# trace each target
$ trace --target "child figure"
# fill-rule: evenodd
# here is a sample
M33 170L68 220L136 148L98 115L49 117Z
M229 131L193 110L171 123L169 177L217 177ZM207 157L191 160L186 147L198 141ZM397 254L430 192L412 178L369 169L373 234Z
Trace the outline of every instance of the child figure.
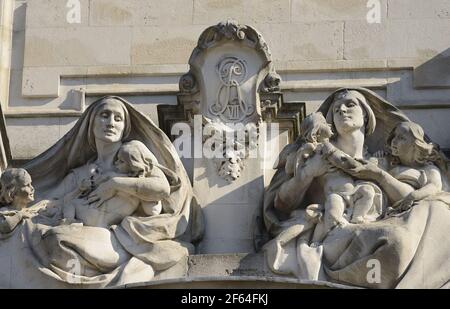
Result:
M301 134L301 139L303 143L299 150L290 154L286 160L285 172L289 175L295 175L297 170L309 157L313 155L316 150L319 152L323 144L328 141L333 136L333 132L322 113L312 113L304 119L300 128Z
M324 190L325 200L323 207L324 214L323 216L324 226L321 232L317 232L313 241L321 241L331 229L337 225L346 225L348 222L345 217L345 212L346 206L350 206L352 211L351 218L351 223L363 223L371 220L367 215L374 206L374 202L376 194L376 190L374 185L368 182L357 181L356 184L353 178L343 172L333 168L319 179ZM352 169L362 164L334 146L329 141L333 134L329 124L321 113L315 113L308 116L304 121L302 125L302 138L305 143L297 152L294 160L288 157L286 171L288 173L296 172L309 158L316 154L323 155L328 161L335 162L335 165L344 168ZM320 213L320 211L307 209L307 217L311 220L322 220L322 218L312 218Z
M394 158L398 160L398 165L390 170L390 174L399 180L412 186L415 190L402 200L392 206L391 211L405 211L412 207L414 203L442 191L443 183L440 170L433 162L438 159L434 145L425 141L425 135L423 130L418 124L411 122L402 122L396 126L389 136L387 141L389 152Z
M31 183L32 183L31 177L26 170L19 168L12 168L4 171L0 178L0 203L2 206L0 209L0 233L11 233L17 225L21 222L23 218L29 218L36 214L31 209L27 209L29 203L34 202L34 189Z
M152 216L160 214L162 210L162 206L161 201L150 202L146 201L141 201L136 198L122 193L118 193L112 198L106 201L98 208L87 205L86 198L98 185L114 177L147 177L151 175L156 159L144 144L138 141L131 141L122 145L118 152L115 163L116 171L105 175L101 175L98 169L92 169L90 179L86 179L82 181L79 188L65 197L65 201L72 201L64 204L63 211L64 220L69 223L79 220L85 225L92 226L103 226L108 227L113 224L118 224L123 218L132 214L141 206L145 215Z

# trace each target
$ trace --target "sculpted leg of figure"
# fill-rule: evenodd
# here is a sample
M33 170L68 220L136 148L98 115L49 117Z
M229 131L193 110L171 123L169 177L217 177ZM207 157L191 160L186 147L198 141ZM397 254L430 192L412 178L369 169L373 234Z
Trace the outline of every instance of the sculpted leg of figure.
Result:
M338 225L344 225L347 223L344 217L343 217L345 209L345 203L342 197L338 194L332 193L327 196L324 206L325 212L322 223L321 221L316 227L313 234L312 243L322 242L323 240L331 229Z
M366 221L365 217L369 211L373 204L375 196L375 191L372 186L366 185L361 185L356 191L353 197L354 199L354 207L353 214L351 220L352 223L363 223Z
M343 217L345 209L345 203L343 198L337 194L333 193L328 195L325 202L325 214L324 218L325 226L328 231L332 229L335 226L339 224L345 224L345 218Z

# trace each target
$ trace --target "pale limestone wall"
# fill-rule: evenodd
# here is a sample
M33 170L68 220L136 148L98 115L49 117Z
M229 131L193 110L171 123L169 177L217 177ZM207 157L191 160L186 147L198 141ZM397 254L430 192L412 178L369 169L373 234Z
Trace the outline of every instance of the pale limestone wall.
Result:
M12 23L13 18L14 0L2 0L0 3L0 100L2 107L6 107L8 99L9 89L9 84L11 64L11 59L12 37L13 28Z
M179 77L188 70L187 62L199 36L206 27L228 18L233 18L244 24L251 24L262 33L272 51L276 69L283 77L284 101L302 101L307 103L307 112L312 112L330 91L338 87L352 85L368 87L375 90L406 111L411 118L423 125L432 138L446 148L450 148L450 70L450 0L380 0L381 24L369 24L366 19L368 0L126 0L80 0L81 23L67 23L67 0L15 0L14 21L5 24L5 4L12 1L2 0L2 30L13 26L10 93L5 112L13 157L17 159L27 159L43 151L67 131L87 104L100 95L112 93L124 96L157 121L156 104L175 104ZM1 69L9 68L8 59L2 58ZM2 48L9 45L7 36L2 35ZM0 84L4 90L4 76L2 72Z

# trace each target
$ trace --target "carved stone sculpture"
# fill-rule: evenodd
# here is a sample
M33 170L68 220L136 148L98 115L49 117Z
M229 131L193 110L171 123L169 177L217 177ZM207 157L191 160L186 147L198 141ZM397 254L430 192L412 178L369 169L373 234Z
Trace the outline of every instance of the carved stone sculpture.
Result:
M448 287L450 276L450 243L447 239L450 229L450 203L449 182L446 158L436 145L431 142L420 126L410 121L405 115L372 91L362 88L338 89L328 97L318 111L324 116L309 116L305 121L313 124L310 131L304 129L296 142L287 146L280 155L278 170L265 194L264 209L265 226L273 239L266 244L264 248L268 264L274 273L295 276L300 279L323 280L364 287L387 288L435 288ZM325 118L332 129L332 136L319 129ZM379 274L371 278L371 265L377 265Z
M185 170L168 138L152 121L120 97L105 97L91 104L72 129L58 143L25 166L32 177L36 192L37 202L31 208L38 210L35 215L24 219L0 244L0 252L10 254L15 259L13 264L2 264L1 268L8 267L15 276L10 278L1 277L3 286L20 287L65 287L76 284L91 287L102 287L149 281L159 274L175 266L186 256L195 250L193 243L201 238L203 229L202 217Z
M229 20L209 27L203 31L189 59L189 72L181 77L179 84L178 105L158 106L159 124L168 135L173 134L175 147L177 147L192 180L194 190L198 193L206 218L235 218L239 213L239 220L231 219L224 226L207 225L207 233L199 247L201 253L249 253L255 251L255 239L260 236L261 208L264 189L273 174L271 167L278 151L296 135L301 121L304 117L304 103L296 102L285 103L280 89L280 76L276 73L269 48L262 36L255 28Z
M31 177L26 170L15 168L5 169L0 178L0 202L2 206L0 209L0 233L7 234L13 232L17 225L25 218L31 218L34 214L33 209L26 208L34 201L34 188L31 183L32 183Z

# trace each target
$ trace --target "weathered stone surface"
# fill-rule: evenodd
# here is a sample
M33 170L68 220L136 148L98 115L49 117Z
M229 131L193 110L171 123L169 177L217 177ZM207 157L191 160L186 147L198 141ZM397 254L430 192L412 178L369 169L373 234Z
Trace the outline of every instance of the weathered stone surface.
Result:
M25 30L26 26L27 6L27 1L25 0L18 0L14 1L15 6L14 9L13 26L13 30L16 31L21 31Z
M193 24L214 24L228 18L232 18L244 24L271 23L288 23L290 19L290 0L194 0L194 9Z
M11 65L12 43L13 23L14 1L10 0L5 0L0 3L0 104L5 108L9 99L9 89L10 73Z
M60 70L57 68L43 68L41 67L37 68L31 67L24 70L23 71L22 93L24 96L35 97L47 97L50 95L54 97L59 97L59 92ZM34 84L38 82L38 85Z
M448 99L450 96L450 89L443 88L438 91L434 91L430 89L425 89L415 88L415 83L414 79L416 75L411 73L413 72L402 70L390 72L390 77L388 81L387 90L387 99L390 100L400 107L404 107L409 106L410 109L414 106L421 108L428 105L441 106L441 107L448 106Z
M450 67L450 49L447 49L435 57L415 67L414 72L414 87L450 87L450 74L448 74L448 70Z
M391 19L397 19L409 18L413 19L434 18L450 18L450 5L449 1L445 0L430 0L426 1L416 0L388 0L389 7L388 16Z
M188 256L188 264L189 268L188 273L189 278L201 277L230 276L262 276L260 277L274 276L265 264L264 254L261 253L257 254L251 254L241 253L243 254L203 255Z
M14 31L12 39L12 50L17 51L17 52L12 53L11 58L11 68L12 70L16 69L21 70L23 67L24 56L25 42L25 31Z
M438 39L442 37L450 37L450 19L443 19L439 20L429 19L423 19L419 21L415 20L394 20L389 23L387 29L389 38L387 43L390 51L388 56L391 58L409 58L430 59L450 47L447 40ZM439 37L435 36L439 33Z
M61 120L65 123L71 122L66 119L63 120L56 117L54 118L47 118L33 119L26 118L22 119L18 118L11 118L7 119L7 129L10 140L14 141L11 145L11 149L14 159L29 159L29 154L32 153L37 154L41 153L52 145L70 129L67 125L63 128L61 125ZM44 139L40 138L43 136L47 137ZM71 123L73 126L73 121Z
M348 0L344 1L334 0L292 0L292 22L301 22L325 20L366 20L367 13L371 9L367 7L368 1L366 0ZM386 6L387 0L380 0L380 16L382 21L384 22L386 18L387 4Z
M344 55L345 59L366 59L403 58L430 59L448 48L448 44L442 40L437 40L434 34L439 33L445 36L450 36L450 20L442 20L424 19L419 22L415 20L392 20L379 24L368 24L362 21L347 21L345 24L345 50Z
M137 27L133 29L133 37L131 54L132 64L136 65L159 64L163 63L170 64L183 64L187 63L191 51L196 45L198 36L204 28L203 26L191 26L187 27L172 27L168 28L152 27ZM170 53L166 52L170 49Z
M109 65L119 65L130 64L131 42L131 33L130 28L114 28L96 27L88 28L85 27L81 28L47 28L44 30L31 28L26 31L26 37L24 66L68 66Z
M73 6L69 7L66 5L71 4L66 0L63 1L59 0L33 0L29 1L26 1L27 5L26 12L27 10L26 21L27 28L67 27L74 27L87 26L89 23L89 4L90 0L85 0L73 1L77 5L73 8L79 13L80 22L70 23L68 22L73 20L68 18Z
M323 22L321 23L314 23L282 24L268 25L266 24L258 25L258 30L262 32L271 49L273 55L274 61L288 61L311 60L333 60L342 59L343 55L343 34L344 24L341 22Z
M450 136L447 130L443 130L441 125L435 125L438 124L445 124L450 118L450 109L446 108L425 108L421 109L402 109L405 113L411 120L416 122L420 124L424 129L433 141L441 145L450 145Z
M127 1L113 0L92 0L90 10L90 26L164 26L187 25L192 24L193 8L193 0L169 0L162 3L157 0L131 0Z
M369 24L364 21L346 21L345 25L344 40L344 59L384 59L389 56L389 52L392 48L388 41L388 31L389 27L387 21L379 24Z

